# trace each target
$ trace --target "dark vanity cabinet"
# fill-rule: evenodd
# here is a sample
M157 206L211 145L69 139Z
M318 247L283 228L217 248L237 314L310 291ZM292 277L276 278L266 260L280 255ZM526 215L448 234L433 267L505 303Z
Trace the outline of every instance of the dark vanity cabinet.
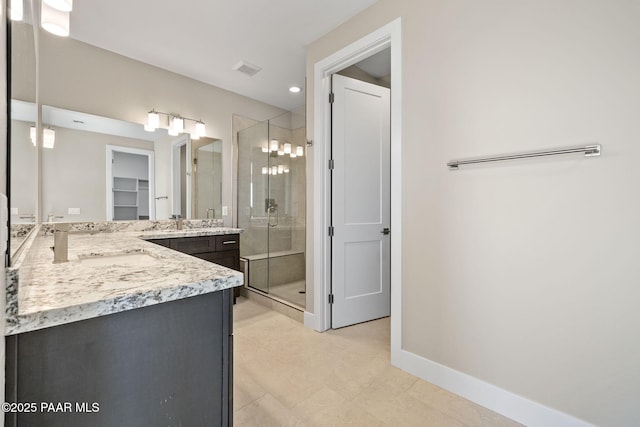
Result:
M158 304L6 337L6 401L16 405L5 408L5 427L40 427L189 426L232 426L232 410L233 382L232 289L225 289L220 291Z
M149 241L156 244L218 264L236 270L240 271L239 248L239 234L228 234L224 235L193 237L172 238L164 239L154 239Z
M215 263L241 272L239 255L240 241L240 234L225 234L223 235L189 237L154 239L148 241L159 245ZM240 288L234 288L234 299L239 296Z

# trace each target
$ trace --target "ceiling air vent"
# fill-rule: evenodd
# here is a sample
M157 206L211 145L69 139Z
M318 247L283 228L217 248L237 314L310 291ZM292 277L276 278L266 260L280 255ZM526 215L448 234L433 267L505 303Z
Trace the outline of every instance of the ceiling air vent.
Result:
M240 61L240 62L236 64L232 69L240 72L250 77L254 75L260 71L261 69L262 68L252 64L245 61Z

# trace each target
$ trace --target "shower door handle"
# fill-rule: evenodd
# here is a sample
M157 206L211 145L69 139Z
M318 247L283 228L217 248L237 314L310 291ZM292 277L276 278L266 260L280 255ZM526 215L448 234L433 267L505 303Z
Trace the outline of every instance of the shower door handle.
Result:
M388 235L390 234L390 229L388 228L384 228L381 232L381 234Z

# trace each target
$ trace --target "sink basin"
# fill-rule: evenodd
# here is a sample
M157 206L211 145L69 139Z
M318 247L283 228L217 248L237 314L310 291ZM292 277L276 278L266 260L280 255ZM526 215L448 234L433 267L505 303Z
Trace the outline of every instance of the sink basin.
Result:
M82 264L88 266L108 266L112 265L125 266L141 266L152 265L156 263L157 259L151 255L145 252L137 252L127 253L124 252L120 253L116 253L100 255L79 256L79 259Z

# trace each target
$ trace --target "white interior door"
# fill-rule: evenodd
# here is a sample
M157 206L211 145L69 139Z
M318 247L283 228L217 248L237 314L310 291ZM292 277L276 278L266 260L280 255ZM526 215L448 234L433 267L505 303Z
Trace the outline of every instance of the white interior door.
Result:
M333 228L332 247L332 287L333 303L331 307L332 328L342 327L390 315L390 235L386 232L390 227L390 90L385 88L335 74L332 78L333 103L332 108L332 224Z

